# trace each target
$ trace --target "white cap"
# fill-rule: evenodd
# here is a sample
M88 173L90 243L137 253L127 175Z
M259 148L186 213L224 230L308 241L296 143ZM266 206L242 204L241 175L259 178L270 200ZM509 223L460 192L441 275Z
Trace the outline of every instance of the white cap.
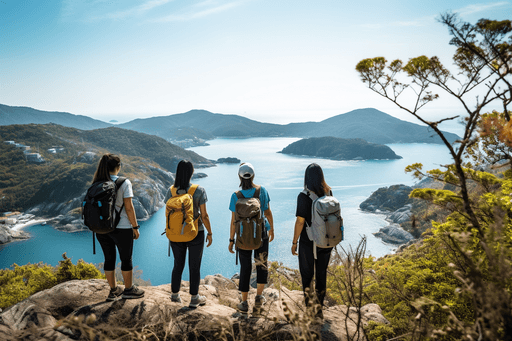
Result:
M254 167L249 163L243 163L239 166L238 175L243 178L248 179L254 176Z

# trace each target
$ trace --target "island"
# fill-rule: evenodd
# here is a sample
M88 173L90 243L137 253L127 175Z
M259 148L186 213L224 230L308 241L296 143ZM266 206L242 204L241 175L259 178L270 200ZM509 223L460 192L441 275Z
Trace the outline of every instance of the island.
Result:
M317 138L310 138L302 139L291 144L284 148L280 153L295 155L319 157L336 160L371 160L394 159L401 159L402 157L398 155L388 146L379 144L371 143L359 138L354 138L348 139L332 137L319 137Z
M241 160L235 157L227 157L225 158L220 158L215 162L218 163L227 163L240 164L241 162Z

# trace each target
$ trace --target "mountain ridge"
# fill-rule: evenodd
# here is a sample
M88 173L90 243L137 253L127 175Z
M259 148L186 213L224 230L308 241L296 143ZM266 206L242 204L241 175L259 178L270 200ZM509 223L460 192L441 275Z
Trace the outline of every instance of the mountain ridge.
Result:
M334 116L321 121L295 122L284 124L267 123L258 121L238 115L214 113L201 109L195 109L182 113L146 118L138 118L125 123L116 125L118 127L161 137L169 141L198 138L204 140L220 137L295 137L304 138L332 136L342 138L360 138L372 143L384 144L395 143L442 143L441 139L428 127L402 120L373 108L362 108ZM53 119L55 123L84 130L110 127L114 125L86 117L68 113L46 112L26 107L11 107L0 104L0 125L14 124L13 112L18 111L18 120L26 122L33 118L36 113L45 117L45 120ZM455 134L448 132L444 132L447 139L452 143L460 138ZM186 134L181 131L182 127L189 129ZM76 125L83 125L82 129Z

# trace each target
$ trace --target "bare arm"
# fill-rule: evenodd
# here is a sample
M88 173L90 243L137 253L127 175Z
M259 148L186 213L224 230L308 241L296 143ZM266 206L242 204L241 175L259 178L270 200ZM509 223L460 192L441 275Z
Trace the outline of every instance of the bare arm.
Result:
M234 240L235 232L235 214L233 211L232 214L230 226L230 235L229 239L232 240ZM230 253L235 253L233 249L234 242L231 242L230 240L229 246L228 248Z
M206 207L206 204L202 204L201 206L200 204L200 212L202 221L204 226L208 232L207 236L207 240L208 242L207 247L209 247L212 243L212 233L211 226L209 218Z
M271 242L274 238L274 228L272 210L271 212L270 205L267 210L264 211L264 214L270 225L270 230L268 231L269 237L269 242Z
M294 233L292 244L292 248L291 250L293 255L297 255L297 251L296 253L297 247L297 242L300 235L302 231L304 226L305 218L298 216L296 218Z
M134 227L138 225L134 207L133 202L131 197L129 197L123 199L125 209L129 220L132 227ZM134 229L134 239L138 239L140 234L139 233L138 229Z

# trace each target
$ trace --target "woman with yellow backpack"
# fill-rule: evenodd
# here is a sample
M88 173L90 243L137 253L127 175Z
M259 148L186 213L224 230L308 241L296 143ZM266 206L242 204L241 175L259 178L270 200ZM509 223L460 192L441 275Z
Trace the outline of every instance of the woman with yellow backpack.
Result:
M172 272L171 283L172 292L170 301L181 303L180 291L182 275L185 264L187 249L189 253L190 290L191 298L190 307L195 308L206 303L206 297L199 295L200 269L205 239L204 230L207 230L206 242L208 248L212 242L212 232L209 218L206 207L207 197L205 189L197 184L193 185L190 181L194 170L193 164L187 160L181 160L177 167L174 185L168 190L165 198L167 223L166 230L167 237L169 238L174 258L174 264ZM179 218L178 224L173 222L173 215Z

